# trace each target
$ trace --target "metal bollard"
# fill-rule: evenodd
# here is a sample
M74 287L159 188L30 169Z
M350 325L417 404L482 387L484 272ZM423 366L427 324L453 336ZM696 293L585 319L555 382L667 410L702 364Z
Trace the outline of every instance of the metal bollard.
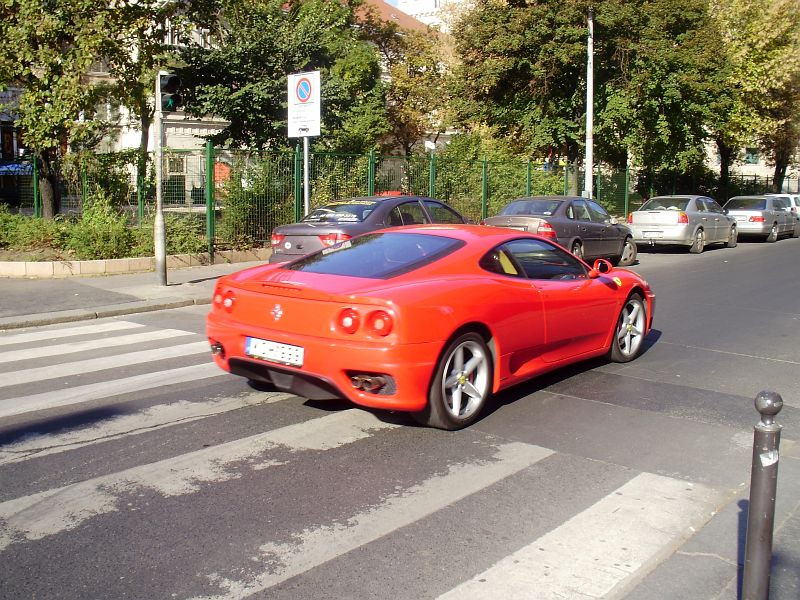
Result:
M780 437L781 426L774 422L774 417L782 410L783 402L781 396L775 392L763 391L756 396L755 406L762 419L754 428L754 438L750 493L746 539L742 594L743 600L767 600L769 593L770 567L772 556L772 548Z

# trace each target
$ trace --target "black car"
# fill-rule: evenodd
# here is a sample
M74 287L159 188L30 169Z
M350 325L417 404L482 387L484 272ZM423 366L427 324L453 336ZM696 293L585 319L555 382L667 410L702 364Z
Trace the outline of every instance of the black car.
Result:
M367 232L387 227L429 223L469 223L467 219L442 202L425 197L403 195L359 197L339 200L313 210L299 222L276 227L271 234L272 253L269 263L284 262L337 243Z
M609 259L614 265L629 266L635 262L637 255L637 249L631 230L626 225L614 223L611 217L604 208L592 200L580 197L562 196L536 196L516 199L504 207L498 216L488 218L481 222L487 225L506 227L532 232L554 240L580 258L590 259L603 258Z

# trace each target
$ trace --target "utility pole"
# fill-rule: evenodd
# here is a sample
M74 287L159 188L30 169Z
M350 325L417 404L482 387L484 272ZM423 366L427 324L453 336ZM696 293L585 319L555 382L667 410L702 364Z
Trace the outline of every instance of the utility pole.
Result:
M593 90L593 35L594 31L593 22L594 18L593 7L590 5L588 13L587 69L586 110L586 131L585 154L585 181L584 185L583 196L587 198L592 198L593 184Z
M163 155L162 146L163 141L161 83L163 72L159 71L155 79L155 110L154 117L155 139L155 185L156 203L154 223L154 244L155 270L161 286L167 286L166 251L166 235L165 220L163 211L162 182Z

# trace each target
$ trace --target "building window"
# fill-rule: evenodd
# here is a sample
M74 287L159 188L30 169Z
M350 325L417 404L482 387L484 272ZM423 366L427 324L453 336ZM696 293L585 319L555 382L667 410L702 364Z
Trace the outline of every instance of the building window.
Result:
M757 148L746 148L745 153L745 158L744 160L745 164L750 164L750 165L759 163L759 152Z

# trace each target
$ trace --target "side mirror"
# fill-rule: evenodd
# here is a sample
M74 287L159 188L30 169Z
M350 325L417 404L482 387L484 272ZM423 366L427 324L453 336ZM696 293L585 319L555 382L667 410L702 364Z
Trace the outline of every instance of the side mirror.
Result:
M613 268L612 264L608 260L602 259L597 259L594 263L592 268L588 273L589 278L597 278L601 274L610 272Z

